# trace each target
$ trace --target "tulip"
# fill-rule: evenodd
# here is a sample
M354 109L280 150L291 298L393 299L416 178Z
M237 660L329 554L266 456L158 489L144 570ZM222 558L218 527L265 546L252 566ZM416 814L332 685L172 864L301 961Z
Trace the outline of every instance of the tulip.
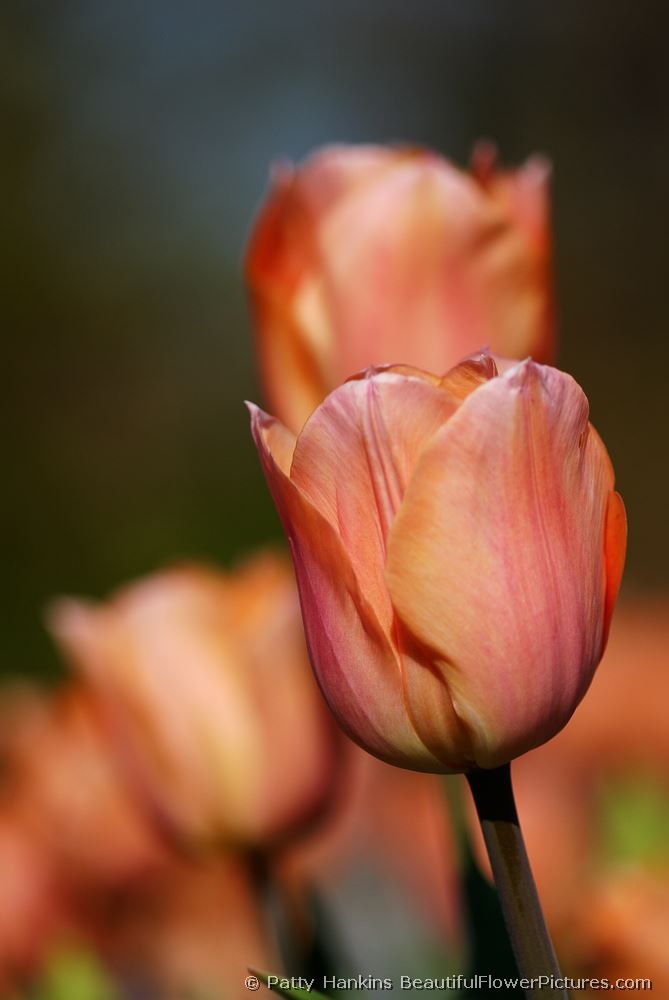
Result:
M20 697L4 696L2 708L5 751L5 769L11 777L13 807L59 872L62 880L70 888L96 891L124 888L162 867L165 861L165 852L141 810L137 806L119 772L95 700L80 686L71 684L51 697L28 691Z
M366 367L400 360L426 370L444 372L485 343L501 356L551 361L553 348L553 314L551 290L548 191L549 166L537 156L515 171L498 171L490 148L478 146L469 174L428 150L366 146L335 146L318 151L299 169L284 165L275 171L270 193L255 224L246 259L246 275L254 316L261 373L270 408L295 434L325 396L351 374Z
M56 935L68 930L69 914L55 873L48 857L12 810L4 808L0 819L0 878L2 882L2 893L0 897L0 995L7 998L17 996L20 983L36 973Z
M371 369L336 389L312 415L297 439L285 426L251 405L252 429L269 485L292 549L311 661L321 688L341 726L369 752L393 764L419 770L445 772L497 767L554 735L566 723L587 688L603 651L624 560L626 529L624 507L614 487L613 468L600 438L589 424L587 399L571 376L528 360L515 364L483 354L460 364L442 378L406 367Z
M669 964L667 960L667 941L669 934L669 873L665 867L657 871L644 872L633 869L599 881L581 893L580 904L574 913L574 931L578 938L581 964L589 976L606 977L610 981L646 978L650 980L657 995L669 996Z
M76 601L62 601L50 612L51 629L100 698L115 736L115 747L131 781L166 833L187 847L225 840L255 847L288 836L317 815L329 800L336 774L335 730L318 694L307 662L292 574L282 557L263 554L228 575L197 567L172 568L125 589L105 605L96 606Z

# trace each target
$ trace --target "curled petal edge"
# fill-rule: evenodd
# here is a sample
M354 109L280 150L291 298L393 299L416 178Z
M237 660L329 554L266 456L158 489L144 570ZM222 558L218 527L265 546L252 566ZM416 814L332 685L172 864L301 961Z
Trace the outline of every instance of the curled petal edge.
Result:
M404 703L401 673L396 654L375 613L361 592L345 549L333 528L290 479L285 467L287 430L253 404L247 404L251 415L252 431L267 481L291 548L299 590L308 649L318 684L339 724L352 739L374 755L395 765L431 772L443 772L444 764L434 756L416 733ZM269 439L282 441L284 448L281 465L274 457ZM341 660L341 649L349 650L352 669L348 670Z

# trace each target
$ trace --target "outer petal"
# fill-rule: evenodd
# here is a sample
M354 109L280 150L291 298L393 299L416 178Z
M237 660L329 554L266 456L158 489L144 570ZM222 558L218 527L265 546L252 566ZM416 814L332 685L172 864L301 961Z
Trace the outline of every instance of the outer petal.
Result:
M551 164L545 157L538 155L532 156L519 168L512 170L500 170L497 165L497 151L494 145L485 142L477 144L472 157L472 171L479 181L522 237L525 249L523 256L524 264L515 272L509 272L510 281L500 300L500 306L506 308L508 301L502 306L505 294L509 295L511 303L518 292L522 292L522 298L518 299L517 328L504 343L495 344L495 348L510 357L522 358L524 354L531 354L536 361L550 362L554 356L555 340L554 299L551 260L550 194Z
M627 539L627 523L625 507L621 495L614 491L609 497L606 514L605 536L606 582L604 630L602 648L603 653L608 636L613 610L622 578L625 559Z
M588 430L586 398L573 380L565 374L526 361L475 390L433 440L418 463L389 538L387 577L390 593L404 631L399 640L428 646L439 668L433 672L408 666L407 692L416 726L426 743L436 750L440 730L432 708L434 688L446 682L457 713L471 732L476 764L492 767L550 738L568 719L589 683L602 651L605 622L606 573L605 520L613 485L612 468L599 438Z
M317 679L329 705L345 731L370 752L393 763L419 770L440 770L440 764L418 738L406 713L402 693L401 675L396 656L374 610L362 594L344 547L333 527L274 460L269 443L276 434L277 422L250 404L253 434L269 486L291 547L300 596L308 648Z
M372 606L383 629L390 637L393 623L393 614L384 579L387 534L401 502L417 456L431 437L455 411L458 404L447 392L416 370L410 374L370 369L364 377L347 382L329 396L308 421L297 441L291 468L291 479L336 531L343 545L361 590Z
M376 146L341 147L332 145L311 156L299 170L283 163L273 171L271 192L256 221L245 259L245 272L254 314L258 356L265 390L272 409L296 432L329 391L354 369L347 368L342 378L333 379L332 372L333 333L323 300L320 273L323 265L318 244L318 223L336 201L357 188L376 181L399 157L398 151Z

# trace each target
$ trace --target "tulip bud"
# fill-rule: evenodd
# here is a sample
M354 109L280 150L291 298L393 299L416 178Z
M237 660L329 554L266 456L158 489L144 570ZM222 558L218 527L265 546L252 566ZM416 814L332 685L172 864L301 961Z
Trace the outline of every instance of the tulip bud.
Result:
M246 260L246 275L254 314L261 374L271 409L296 433L323 398L354 371L400 359L425 370L444 372L485 343L500 356L551 360L553 331L548 208L548 164L536 157L515 171L498 171L489 147L477 147L470 174L427 150L344 145L320 150L298 169L283 165L275 172L270 193L253 230Z
M482 354L461 364L442 378L405 367L374 368L338 387L311 416L297 439L279 422L251 406L253 432L270 488L292 548L311 660L320 685L340 725L368 751L392 763L419 770L451 772L499 765L550 738L566 723L587 688L602 654L624 560L626 529L624 509L605 447L588 421L587 397L569 375L528 360L514 365Z
M335 731L309 671L292 574L282 557L263 554L227 576L198 566L170 569L125 589L104 606L62 600L51 612L52 629L83 675L93 684L108 712L118 752L130 778L169 834L188 842L236 841L248 845L263 845L288 835L319 813L332 789L336 767Z

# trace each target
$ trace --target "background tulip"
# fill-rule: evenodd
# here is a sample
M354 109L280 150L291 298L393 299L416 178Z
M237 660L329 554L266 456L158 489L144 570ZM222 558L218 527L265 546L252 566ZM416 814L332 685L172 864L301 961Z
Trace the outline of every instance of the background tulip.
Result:
M20 818L4 808L0 821L0 874L3 890L0 899L0 995L7 998L19 995L12 992L12 987L35 970L43 959L55 936L67 926L69 914L53 866Z
M470 174L427 150L370 146L334 146L319 151L298 168L283 165L274 172L271 191L254 227L246 259L246 274L253 307L261 372L271 409L295 433L324 397L354 371L399 360L430 371L444 372L485 343L502 356L551 360L553 341L547 163L536 157L515 171L498 171L490 148L482 145L475 153Z
M197 841L225 839L254 845L287 835L318 812L332 793L336 760L335 731L318 695L307 662L292 576L288 564L279 555L260 555L228 575L196 566L169 570L123 590L106 605L96 606L73 601L59 602L49 616L54 632L84 676L93 684L106 707L118 752L132 780L162 825L176 836Z
M341 725L370 752L393 763L421 770L447 771L496 766L550 738L564 725L586 690L603 651L624 557L626 529L623 503L613 488L613 471L602 441L588 423L587 398L569 375L528 361L513 365L484 355L463 363L442 378L406 368L373 369L335 390L310 418L297 439L284 426L252 406L252 426L266 476L292 547L311 659L322 689Z
M21 817L25 828L59 872L62 881L80 892L125 886L164 865L165 854L151 827L130 794L112 754L97 704L79 684L69 684L53 696L27 691L4 697L2 707L4 769L10 780L12 809Z
M123 918L107 929L99 949L111 967L121 972L128 982L136 981L139 970L143 977L137 985L151 983L152 989L148 995L174 1000L190 997L225 997L231 1000L249 996L243 982L249 967L277 969L281 967L274 943L264 924L262 903L244 865L235 856L224 856L201 863L175 863L150 889L132 899Z

